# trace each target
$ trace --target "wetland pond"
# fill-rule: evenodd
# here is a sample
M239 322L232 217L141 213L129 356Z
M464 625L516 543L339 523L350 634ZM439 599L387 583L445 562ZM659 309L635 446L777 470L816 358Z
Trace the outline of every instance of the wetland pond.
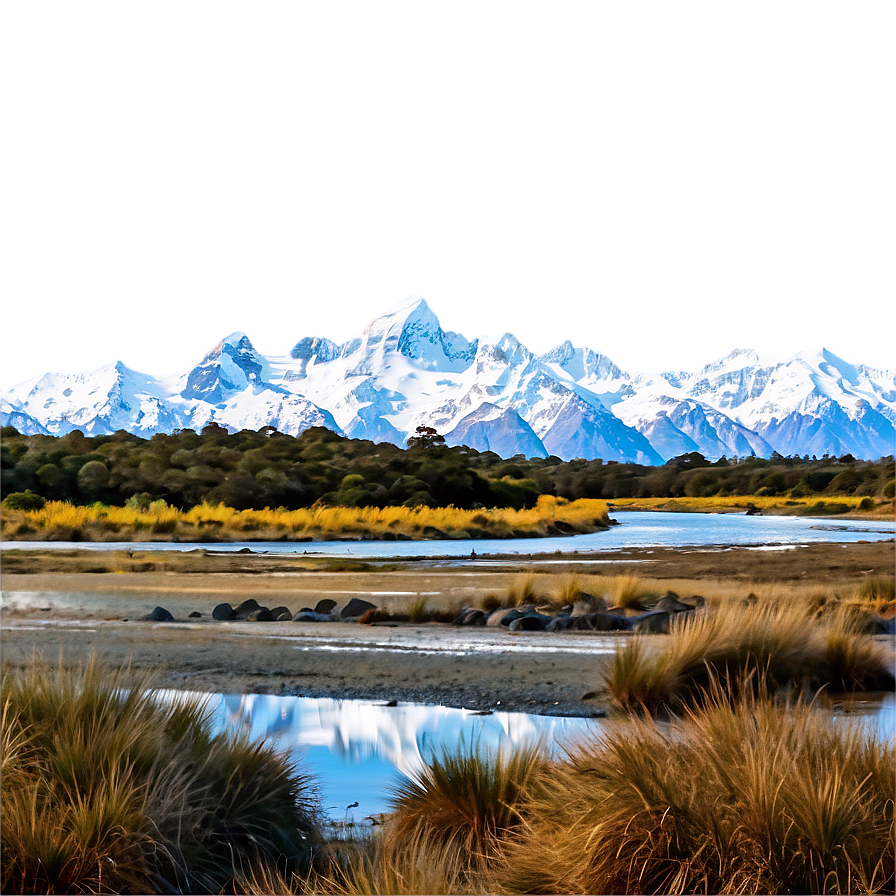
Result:
M358 823L389 810L389 794L396 783L415 776L434 753L474 743L489 749L512 749L539 739L556 755L562 756L564 747L598 735L614 722L598 718L571 718L496 711L488 714L441 706L401 703L394 706L370 701L260 695L189 694L207 700L217 730L243 731L253 738L264 738L290 753L292 759L319 781L323 807L332 821ZM893 694L881 699L849 701L850 713L831 713L833 725L853 718L881 737L893 737L896 724ZM159 691L163 699L177 699L183 692Z

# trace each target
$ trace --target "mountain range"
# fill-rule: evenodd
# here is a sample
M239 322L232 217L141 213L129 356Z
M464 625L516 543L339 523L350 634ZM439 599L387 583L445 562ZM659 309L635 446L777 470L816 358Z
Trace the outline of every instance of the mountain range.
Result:
M844 454L870 459L894 454L896 394L893 371L848 363L826 349L802 352L783 360L762 358L755 351L738 349L697 371L626 372L601 353L566 341L544 354L535 354L508 332L496 340L472 339L443 329L425 300L414 296L370 323L360 336L341 344L322 337L303 337L283 356L261 355L242 331L223 338L191 371L165 378L140 373L119 362L81 373L47 373L12 387L0 400L0 422L24 433L64 434L76 428L89 435L126 430L142 436L217 423L231 430L271 427L294 436L311 426L323 426L350 437L405 444L418 425L434 426L448 442L502 455L577 457L654 464L693 451L709 457Z

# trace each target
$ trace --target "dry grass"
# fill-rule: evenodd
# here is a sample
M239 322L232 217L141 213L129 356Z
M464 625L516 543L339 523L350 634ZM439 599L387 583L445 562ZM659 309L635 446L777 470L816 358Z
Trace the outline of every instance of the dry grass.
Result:
M615 606L627 609L643 611L656 601L656 595L639 576L628 575L615 576L608 582L607 591L608 598Z
M520 822L518 807L531 783L547 766L544 747L537 743L508 752L461 744L456 751L445 751L435 756L416 779L399 784L392 800L393 815L389 825L388 836L397 845L418 836L446 847L454 844L470 856L483 856L492 851L497 840L515 828Z
M869 638L847 612L831 613L817 619L808 613L805 606L757 603L726 602L709 611L676 618L669 637L661 647L648 647L640 637L618 649L607 677L607 687L621 707L655 712L662 708L675 710L699 699L714 678L724 680L733 693L747 680L772 690L788 686L813 691L825 685L835 690L893 689L892 651Z
M533 603L539 601L539 593L536 588L538 580L535 573L527 572L516 576L511 582L506 589L503 604L509 606L520 606L524 604Z
M93 661L73 671L35 661L23 673L3 672L3 767L1 812L2 892L142 892L219 891L245 864L283 861L284 867L307 868L319 838L313 786L283 757L271 749L239 737L213 735L203 706L183 700L160 704L148 690L149 680L125 670L110 670Z
M727 696L716 695L699 713L692 713L665 731L646 718L609 732L602 741L581 746L566 763L558 765L524 805L525 823L506 844L485 883L489 891L507 893L775 893L892 892L894 884L894 748L853 727L836 726L809 705L785 707L747 697L732 705ZM544 859L547 843L551 844L550 862Z
M802 497L793 497L789 495L771 496L746 496L683 497L675 498L614 498L612 503L616 509L624 510L633 508L685 512L745 512L750 506L765 512L778 512L783 514L842 513L858 511L864 499L862 496ZM875 506L872 512L883 514L892 509L892 505L885 502L881 507Z
M493 537L545 535L557 520L580 532L591 532L607 526L609 519L605 502L585 499L564 504L549 496L542 496L534 509L497 508L488 510L465 510L453 507L414 507L356 508L317 506L295 510L280 508L239 511L222 505L200 504L185 512L166 505L164 501L153 502L146 510L128 507L78 506L63 502L48 502L41 511L7 511L2 512L2 537L38 540L97 541L186 539L200 541L267 540L295 537L331 539L363 535L396 537L400 533L417 539L436 530L446 538L466 538L471 530L483 531Z

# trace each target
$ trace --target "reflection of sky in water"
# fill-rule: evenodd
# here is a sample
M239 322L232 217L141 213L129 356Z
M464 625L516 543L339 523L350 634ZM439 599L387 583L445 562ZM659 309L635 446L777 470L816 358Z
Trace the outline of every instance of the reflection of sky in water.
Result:
M253 738L268 738L279 747L288 750L301 767L312 773L320 784L323 805L336 821L347 816L356 820L388 810L388 798L393 784L406 777L413 777L433 752L474 741L489 749L516 747L540 738L557 753L564 745L599 731L604 722L592 719L565 718L500 712L484 716L460 709L406 703L393 707L370 701L248 695L208 695L215 726L243 731ZM855 702L847 715L839 712L832 715L833 724L860 723L884 738L893 737L896 726L896 705L892 694L881 702ZM168 699L179 695L176 691L159 692ZM360 805L347 810L355 801Z
M472 554L500 554L563 553L617 550L632 547L785 544L870 541L894 538L894 522L887 520L840 520L782 516L751 516L732 514L611 511L611 517L621 524L606 531L568 537L550 537L534 539L483 539L479 540L386 542L382 541L293 543L285 542L251 542L205 545L210 551L229 552L245 549L255 552L328 555L354 558L434 556L469 558ZM155 543L84 543L75 544L78 549L183 551L196 549L197 544ZM4 542L0 548L33 550L71 548L70 544L59 542Z
M209 703L216 726L244 731L253 738L267 738L289 751L301 766L313 773L321 785L323 805L334 819L342 818L348 805L357 801L360 805L350 811L355 820L388 810L389 786L406 776L413 776L435 750L475 741L491 749L517 746L542 737L553 749L597 728L599 720L551 717L499 712L486 716L448 707L406 704L390 707L370 701L247 695L210 695ZM166 691L163 696L175 696L178 692Z

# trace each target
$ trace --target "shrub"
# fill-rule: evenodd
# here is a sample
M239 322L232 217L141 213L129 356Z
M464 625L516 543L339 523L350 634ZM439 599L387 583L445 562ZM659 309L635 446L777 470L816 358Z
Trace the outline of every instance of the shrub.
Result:
M46 504L46 499L28 489L23 492L15 492L11 493L4 498L1 506L6 509L18 511L37 511L43 509Z

